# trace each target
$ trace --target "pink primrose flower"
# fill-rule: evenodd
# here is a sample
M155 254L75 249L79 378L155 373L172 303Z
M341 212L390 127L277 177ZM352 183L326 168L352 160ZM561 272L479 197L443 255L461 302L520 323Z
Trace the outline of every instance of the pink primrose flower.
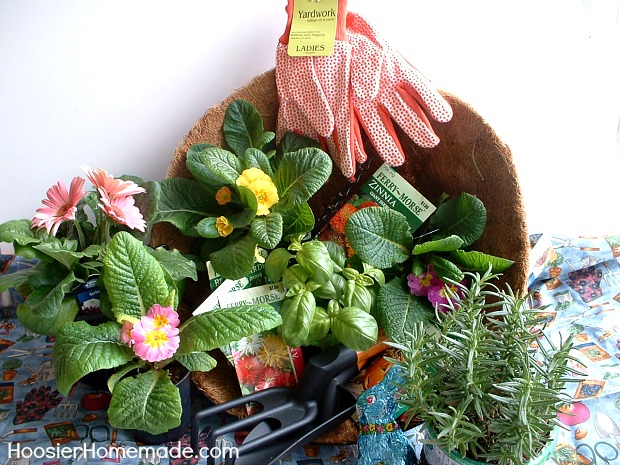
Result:
M133 341L131 336L131 332L133 328L133 324L129 321L124 321L123 325L122 325L120 337L122 342L130 346L130 348L133 344Z
M140 211L135 205L134 197L130 196L124 196L111 198L103 188L99 188L99 192L101 196L100 201L100 206L104 211L108 217L117 222L125 225L132 229L136 229L142 232L146 231L146 224Z
M462 292L460 288L453 284L446 284L442 282L440 286L434 286L429 289L428 296L429 301L432 303L435 309L440 311L443 313L448 313L450 309L447 305L449 300L448 299L449 295L448 290L460 297L462 297Z
M408 285L412 294L418 296L427 296L431 288L438 286L442 286L443 282L438 277L434 271L432 265L428 265L427 272L416 276L412 274L408 275L407 279L408 281Z
M155 304L148 310L147 316L153 318L154 322L154 326L157 328L161 328L167 325L177 328L180 324L180 320L177 312L171 307L163 307L159 304Z
M68 191L66 185L61 181L47 190L47 198L42 201L45 206L38 209L31 223L31 227L36 228L45 228L49 234L55 235L59 227L64 221L74 220L77 209L77 204L87 194L82 190L85 180L76 176L72 181Z
M92 169L87 165L82 165L81 168L86 174L89 179L97 190L103 189L107 194L108 198L113 199L119 197L128 196L146 192L144 188L140 187L132 181L126 181L114 177L101 168Z
M156 327L154 319L148 316L143 316L139 322L135 323L131 332L131 337L134 342L133 349L136 354L141 358L150 362L158 362L172 357L178 348L180 343L179 330L171 325L167 325L160 328Z

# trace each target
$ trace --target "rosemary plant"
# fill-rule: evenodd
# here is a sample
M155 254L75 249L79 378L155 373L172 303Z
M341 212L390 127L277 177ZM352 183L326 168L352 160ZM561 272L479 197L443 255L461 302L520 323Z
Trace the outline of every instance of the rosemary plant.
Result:
M436 312L440 323L432 330L420 323L414 326L403 345L393 344L403 353L403 360L393 360L402 367L407 381L403 387L401 401L432 434L423 441L480 461L504 465L520 465L537 456L551 439L559 406L571 400L561 393L566 382L574 380L575 371L568 366L572 344L571 337L556 345L536 327L541 322L535 315L540 309L528 310L525 304L530 295L516 296L508 286L505 292L490 282L499 276L489 271L482 275L468 273L470 285L455 284L462 289L463 297L452 294L445 312Z

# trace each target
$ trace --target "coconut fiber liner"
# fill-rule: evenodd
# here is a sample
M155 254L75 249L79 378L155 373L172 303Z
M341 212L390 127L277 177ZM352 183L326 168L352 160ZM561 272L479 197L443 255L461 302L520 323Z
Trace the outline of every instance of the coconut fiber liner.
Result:
M509 148L474 109L454 95L440 91L452 107L454 115L450 123L433 123L433 127L441 141L435 148L426 149L416 146L403 133L398 134L406 156L406 162L395 170L431 201L443 193L454 195L464 192L477 196L486 206L488 218L485 232L475 245L476 250L513 260L514 264L502 277L499 285L509 284L513 290L524 291L527 285L529 244L524 205L516 171ZM176 151L166 176L193 178L186 166L186 152L195 143L206 142L218 146L225 146L222 126L226 109L233 100L244 99L253 104L262 116L265 130L276 131L278 103L274 69L258 76L217 105L208 110L189 132ZM355 182L350 182L335 167L329 180L309 201L316 218L316 231L323 227L338 210L383 163L370 144L366 143L365 148L369 156L368 161L358 167ZM233 367L224 357L214 353L219 363L213 371L205 373L193 373L192 378L197 387L214 402L219 403L241 396ZM153 246L164 245L187 252L191 246L191 239L185 237L170 224L162 223L154 227L152 241ZM202 276L197 283L190 282L183 298L190 308L196 308L209 294L208 277ZM356 427L350 419L344 424L322 437L319 442L340 443L354 442L357 437ZM230 412L240 417L246 415L245 408Z

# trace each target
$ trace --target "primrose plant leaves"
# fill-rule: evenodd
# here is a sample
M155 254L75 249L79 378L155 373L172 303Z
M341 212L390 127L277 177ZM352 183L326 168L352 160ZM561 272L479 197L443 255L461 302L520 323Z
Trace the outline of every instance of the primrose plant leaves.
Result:
M396 211L380 207L369 207L357 211L350 216L346 226L346 235L352 247L361 260L377 268L384 269L405 261L410 255L413 242L408 222L405 216Z

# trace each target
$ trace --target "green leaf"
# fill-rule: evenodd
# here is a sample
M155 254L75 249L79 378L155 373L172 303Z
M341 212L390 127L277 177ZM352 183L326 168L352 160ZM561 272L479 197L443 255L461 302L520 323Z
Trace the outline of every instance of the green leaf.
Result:
M355 280L348 280L345 285L344 292L343 307L355 307L367 313L370 313L373 300L369 290L362 285L359 285Z
M34 243L38 243L42 240L36 236L35 231L30 227L31 221L26 219L22 219L20 220L13 220L0 224L0 242L12 243L14 242L23 245Z
M237 179L241 174L243 167L241 162L233 153L218 147L212 147L204 150L201 154L201 160L204 164L205 168L216 177L220 181L219 185L235 185Z
M6 274L0 274L0 292L6 291L12 288L18 289L23 287L27 285L29 278L32 274L37 273L37 270L31 267L14 272Z
M259 304L255 305L241 306L212 310L192 317L179 327L180 344L177 354L187 354L199 351L206 351L223 346L251 335L274 328L280 325L282 321L279 313L272 307L266 304Z
M240 203L244 206L244 210L251 213L249 217L246 226L253 219L256 213L258 206L258 202L253 192L249 188L242 186L236 186L237 191L239 194L240 199Z
M361 260L377 268L384 269L403 262L409 257L412 244L412 238L406 217L397 211L381 207L368 207L355 212L349 217L345 229L346 235L352 247Z
M177 354L174 358L182 364L188 371L192 372L197 371L204 372L212 370L217 365L217 361L215 359L205 352L191 352L186 354Z
M327 249L323 242L316 240L312 240L302 244L301 250L297 252L296 257L297 262L307 271L308 271L317 283L322 284L330 279L334 271L333 267L334 263L331 258Z
M166 371L158 370L151 370L133 377L124 378L116 384L108 410L108 416L111 426L115 428L143 430L151 434L160 434L180 425L181 421L182 407L179 390L170 380Z
M317 307L314 313L313 319L310 326L310 330L306 339L303 345L308 345L313 343L323 338L327 335L329 331L331 326L331 322L329 317L327 313L323 308Z
M322 241L327 249L331 259L338 268L343 269L346 263L346 254L343 247L339 244L335 242L331 241Z
M313 230L315 223L315 218L311 208L307 202L302 202L292 207L294 208L279 211L283 219L283 236L288 240L292 236L301 234L305 234Z
M219 177L215 175L205 166L204 161L206 156L205 151L216 146L208 143L199 143L191 146L188 150L186 156L186 166L196 181L215 192L221 187L221 181Z
M464 242L459 236L452 235L444 238L415 245L412 252L413 255L420 255L426 253L455 251L456 250L463 246Z
M450 261L441 257L434 256L430 259L433 266L433 269L439 278L444 281L449 280L459 282L463 280L464 276L463 272L453 263Z
M293 132L288 132L283 135L280 143L279 148L281 155L291 152L295 152L301 149L308 148L314 148L321 149L321 143L313 139L303 136Z
M328 300L337 299L339 296L334 284L331 280L322 284L317 288L312 291L316 298Z
M136 360L133 360L124 365L120 367L115 368L114 373L109 376L107 383L108 391L113 392L114 388L119 381L129 374L146 366L146 361L139 359Z
M148 181L139 184L147 191L144 193L134 195L135 205L140 211L147 224L151 224L157 215L159 200L161 193L161 186L159 182L155 181Z
M463 193L440 205L434 215L431 216L429 227L431 231L438 230L432 235L432 239L439 239L455 235L460 237L463 241L463 247L466 247L474 243L482 234L486 226L487 216L486 208L481 200L467 193Z
M216 225L217 217L208 217L199 221L196 226L196 230L198 234L202 237L210 239L215 239L221 237L217 229Z
M77 241L62 240L62 241L55 239L34 246L32 247L46 255L53 260L57 261L69 270L73 269L74 267L84 255L83 253L77 251Z
M310 291L305 290L295 296L290 300L285 301L286 309L283 308L282 323L282 337L286 344L292 347L299 347L307 341L313 321L316 308L316 302L314 296Z
M485 273L491 264L493 272L498 273L504 273L508 268L514 264L514 261L507 259L487 254L477 251L468 251L456 250L450 256L455 263L466 269Z
M320 149L310 148L291 153L286 153L274 174L273 181L278 191L279 199L277 206L278 211L289 209L300 203L305 202L311 197L324 185L331 173L332 163L328 155Z
M68 323L73 322L79 310L77 302L73 295L70 295L61 300L60 304L52 311L41 314L34 311L29 307L29 299L17 306L17 316L21 324L27 329L37 334L56 335L63 326Z
M338 312L331 326L332 331L338 339L341 342L347 347L359 351L366 350L376 343L378 335L378 326L376 321L372 316L360 309L353 307L345 307Z
M282 281L285 288L289 289L297 287L303 288L305 284L310 278L310 273L299 264L296 264L292 266L285 269L282 277Z
M197 281L198 277L197 273L196 264L194 261L186 257L177 249L169 250L162 247L159 247L155 249L147 249L151 255L155 257L158 262L171 277L177 283L187 278Z
M389 282L379 290L376 306L379 324L384 328L389 339L396 343L404 343L407 339L407 333L410 333L416 323L430 321L433 319L435 314L432 306L427 299L422 299L412 295L398 277Z
M155 222L169 222L178 228L184 236L197 237L196 227L197 223L206 217L218 217L224 211L215 199L215 192L209 188L193 180L182 178L170 178L161 182L162 189L159 201Z
M224 136L226 141L231 148L239 157L243 156L248 148L254 148L261 149L265 142L263 135L264 130L262 118L254 106L250 103L242 99L238 99L230 103L226 111L223 127Z
M265 216L256 217L251 223L250 231L256 240L259 246L268 249L272 249L278 245L282 238L283 224L281 215L276 212L272 212Z
M285 269L286 269L291 258L295 256L283 248L279 248L272 250L266 260L264 269L267 276L272 282L279 282L281 279Z
M242 159L246 167L246 169L254 167L254 168L258 168L266 174L271 178L273 177L273 172L269 160L265 154L261 150L254 148L248 148L245 152Z
M134 351L120 340L121 324L114 322L107 322L94 327L83 321L66 324L62 327L57 334L53 358L56 380L59 391L66 395L73 384L87 374L98 370L115 368L128 362L135 357Z
M53 319L57 317L61 305L66 295L70 293L77 283L74 273L70 272L61 279L61 275L51 273L47 276L43 276L37 273L30 274L29 285L32 290L27 300L27 306L34 316L42 318ZM45 267L49 270L52 267Z
M232 243L210 255L211 264L216 272L225 278L230 279L239 279L248 275L252 270L257 242L251 234L247 234L236 242Z
M110 243L104 259L104 283L115 315L128 315L138 318L146 314L152 305L164 303L170 294L163 269L156 259L146 249L142 242L125 232L119 232L113 238Z

